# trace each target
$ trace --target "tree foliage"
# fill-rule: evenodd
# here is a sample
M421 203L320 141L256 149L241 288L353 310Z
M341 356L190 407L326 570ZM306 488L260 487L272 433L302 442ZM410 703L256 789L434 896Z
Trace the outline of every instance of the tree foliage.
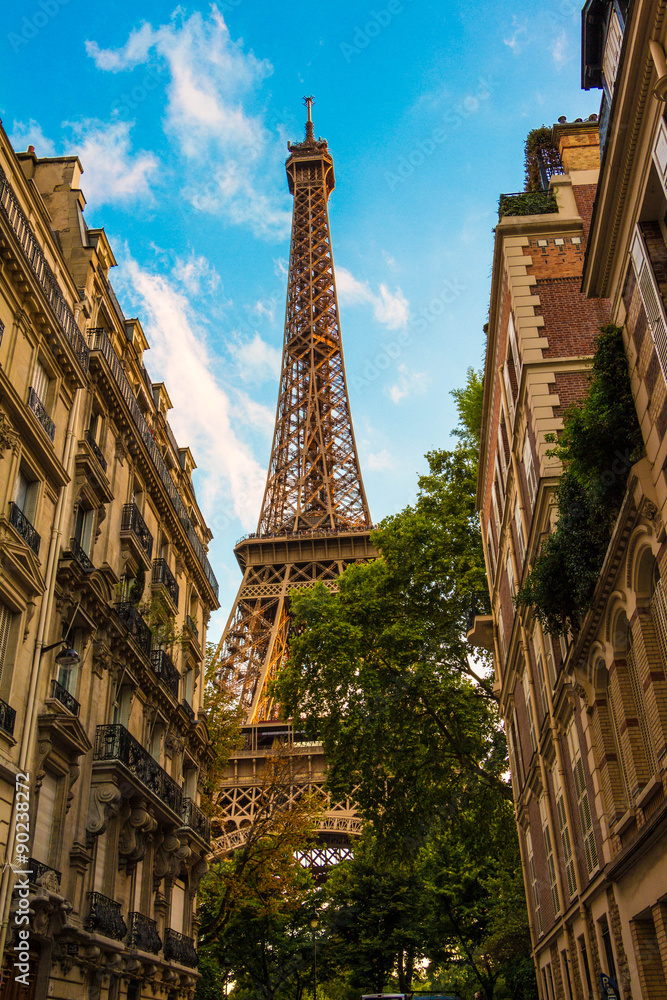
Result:
M630 467L641 456L642 440L631 389L621 329L611 324L603 327L597 340L587 395L582 401L571 405L564 414L564 428L556 446L548 453L560 459L564 468L556 493L558 520L555 529L545 542L528 578L517 595L517 604L533 606L546 631L559 635L578 628L581 618L589 607L615 521L623 499Z

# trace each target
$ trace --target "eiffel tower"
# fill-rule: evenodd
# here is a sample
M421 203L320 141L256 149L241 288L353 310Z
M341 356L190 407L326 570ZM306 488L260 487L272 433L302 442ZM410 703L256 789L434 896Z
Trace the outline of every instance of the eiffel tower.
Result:
M294 197L282 367L271 458L257 531L237 542L234 551L244 577L216 654L216 671L221 684L235 692L245 712L244 745L231 759L218 800L227 823L213 847L219 857L242 844L262 792L262 776L267 757L279 744L293 762L290 801L308 789L322 788L326 766L321 744L308 742L282 717L269 688L287 655L290 621L290 593L320 582L334 590L346 565L378 556L369 536L372 524L359 466L348 400L328 217L328 199L335 185L333 161L326 140L314 138L311 97L306 97L307 117L305 141L289 145L286 167L289 189ZM351 836L361 832L353 801L332 805L323 818L319 845L307 862L316 870L347 854Z

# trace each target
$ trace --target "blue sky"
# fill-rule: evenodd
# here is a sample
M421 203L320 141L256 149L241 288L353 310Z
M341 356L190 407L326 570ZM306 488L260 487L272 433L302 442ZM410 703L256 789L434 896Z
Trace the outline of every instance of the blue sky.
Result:
M80 0L20 0L7 11L0 46L0 115L18 150L33 142L38 155L79 154L88 226L104 226L120 263L111 276L127 316L139 315L153 347L144 359L154 381L165 380L174 405L170 418L179 443L191 445L199 466L195 480L201 505L216 536L210 551L223 606L212 621L211 638L218 638L241 578L231 550L236 539L256 525L271 443L282 338L291 205L284 172L287 139L301 140L304 121L303 94L313 93L315 133L329 139L338 181L329 206L351 406L366 488L375 521L411 502L427 450L447 446L456 415L449 391L463 384L467 366L481 366L498 195L523 188L523 143L530 128L597 112L600 93L579 90L580 5L568 0L517 0L510 6L497 0L399 0L286 6L265 0L226 0L216 6L172 6L153 0L92 5Z

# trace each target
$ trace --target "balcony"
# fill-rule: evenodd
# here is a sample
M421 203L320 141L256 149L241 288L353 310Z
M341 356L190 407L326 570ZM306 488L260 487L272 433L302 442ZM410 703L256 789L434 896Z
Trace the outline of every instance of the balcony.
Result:
M191 830L196 834L208 845L210 845L210 820L194 802L190 797L183 798L183 827Z
M10 736L13 736L15 724L16 711L4 701L0 700L0 729Z
M127 935L127 927L121 913L121 904L97 892L88 892L89 910L85 923L86 930L100 933L105 936L120 941Z
M163 649L157 649L152 651L151 656L151 665L155 673L176 698L178 697L180 675L169 655Z
M167 929L165 933L164 955L165 959L174 961L189 968L196 968L198 964L198 956L194 944L194 940L171 929Z
M196 623L192 617L188 614L186 617L186 627L191 633L194 639L198 641L199 639L199 634L198 629Z
M86 440L101 468L106 474L107 468L107 462L99 446L90 430L86 430Z
M151 654L152 636L150 629L135 605L129 601L125 601L115 605L116 612L125 625L128 631L133 637L140 650L149 658Z
M179 588L178 584L165 559L161 558L153 561L152 578L152 584L154 588L160 586L165 589L174 605L178 610Z
M205 549L197 534L153 435L138 404L133 391L106 332L103 328L89 330L92 339L91 352L103 356L119 391L131 415L140 437L150 456L158 476L168 495L177 517L183 527L200 566L216 598L218 594L218 584L209 562Z
M31 857L27 863L27 868L31 873L28 877L31 885L40 886L55 893L60 893L61 883L61 873L38 861Z
M145 788L151 792L179 817L183 814L183 797L181 788L147 751L122 725L115 724L97 726L94 754L94 761L117 761L123 764Z
M94 571L94 565L79 542L76 538L70 538L70 551L85 573L90 573Z
M121 526L121 538L124 533L130 533L136 538L143 553L150 559L152 554L153 542L153 538L144 521L142 516L134 502L123 506L123 510Z
M53 442L55 437L55 425L39 397L31 386L28 396L28 406L35 415L38 421L51 441Z
M129 940L130 948L157 955L162 947L162 941L158 933L157 922L136 911L129 914L130 923Z
M9 508L9 521L26 543L32 550L37 557L39 554L41 539L34 527L16 503L10 501Z
M500 195L498 212L499 220L511 216L527 216L549 214L554 214L558 212L558 208L555 196L548 191L540 191L530 192L524 191L519 193L505 194Z
M81 334L73 314L47 261L29 222L17 202L4 171L0 168L0 209L6 218L18 242L26 261L33 273L51 307L57 323L69 344L82 370L87 373L89 365L89 350Z
M193 709L189 702L185 699L182 698L181 705L185 712L191 724L194 724L195 720L195 714Z
M52 697L66 707L73 715L78 716L80 709L80 704L63 685L59 683L57 679L52 679Z

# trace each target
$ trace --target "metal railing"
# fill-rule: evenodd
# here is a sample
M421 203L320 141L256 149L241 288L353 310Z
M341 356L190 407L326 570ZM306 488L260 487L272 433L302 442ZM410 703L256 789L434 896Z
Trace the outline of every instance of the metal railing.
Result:
M80 709L80 705L70 692L56 679L52 679L52 697L66 707L73 715L78 716Z
M128 601L116 603L115 608L118 615L121 619L143 653L147 656L151 656L152 638L152 632L135 605Z
M107 462L100 447L89 429L86 432L86 440L102 469L106 472L107 468Z
M13 192L4 171L0 168L0 207L16 237L27 262L35 276L50 305L59 326L69 343L83 372L87 372L89 365L89 350L75 320L73 312L69 307L34 233Z
M158 933L156 921L137 911L129 913L130 926L129 937L129 944L131 948L157 955L162 947L162 941Z
M70 540L70 551L81 567L87 574L94 570L94 565L78 540L74 536Z
M28 405L49 438L53 443L55 436L55 424L49 415L44 405L34 389L30 387L28 395Z
M210 820L189 796L183 799L183 827L193 830L197 834L208 844L210 844Z
M163 649L157 649L152 651L151 656L151 664L153 669L156 674L165 684L175 697L178 697L180 675L169 655Z
M61 885L61 872L54 869L40 862L33 858L29 858L27 864L27 868L32 873L28 876L30 884L41 886L59 894Z
M165 959L174 961L189 968L196 968L198 964L198 956L194 944L194 939L188 937L171 929L166 929L165 933L164 954Z
M37 557L39 554L41 540L40 536L36 531L34 527L17 504L11 501L9 502L9 521L18 532Z
M185 699L182 699L181 704L189 719L191 723L195 723L195 714L193 709L189 702Z
M93 760L102 761L116 760L125 765L136 778L178 816L182 816L183 804L183 796L181 788L136 739L121 724L106 724L97 727Z
M121 903L109 898L98 892L88 892L89 911L85 921L86 931L96 931L107 937L117 940L122 940L127 934L127 927L121 913Z
M149 558L151 557L153 545L153 536L147 527L143 518L135 503L124 504L122 514L121 531L132 531L140 542L141 546Z
M195 639L199 640L199 632L196 624L193 618L188 614L186 616L186 625L192 634Z
M178 607L179 593L179 586L165 559L160 558L153 561L152 578L152 582L153 586L163 586L167 591L176 607Z
M16 711L4 701L0 700L0 727L6 734L13 735L15 725Z
M156 471L169 497L177 516L183 527L208 581L217 597L219 587L203 546L196 533L189 516L151 431L139 407L134 394L106 332L103 328L96 328L89 331L92 338L91 349L99 352L105 357L117 385L134 421L140 436L150 455Z

